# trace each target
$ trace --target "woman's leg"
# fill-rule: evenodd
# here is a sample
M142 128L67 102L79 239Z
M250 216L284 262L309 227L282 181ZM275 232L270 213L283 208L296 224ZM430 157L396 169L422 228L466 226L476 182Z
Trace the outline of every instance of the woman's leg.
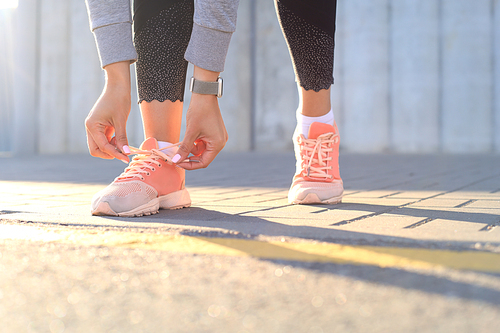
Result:
M140 106L143 123L145 138L152 137L162 142L175 143L179 142L180 136L181 124L182 120L183 102L179 101L173 102L168 100L160 103L157 99L150 102L143 101Z
M307 90L299 85L298 87L299 93L299 111L302 115L310 117L317 117L325 115L331 110L330 88L321 90L317 92L313 90Z
M192 0L135 0L134 5L134 39L139 61L136 63L139 99L146 138L140 148L148 153L140 153L130 162L129 167L106 188L95 195L92 204L92 214L97 215L140 216L154 214L160 209L175 209L189 206L191 202L188 191L184 187L186 172L168 161L176 151L175 147L159 152L158 148L165 148L171 143L175 143L179 140L187 65L184 56L190 37L193 21L194 5Z
M334 35L335 31L336 0L275 0L276 9L282 30L288 45L298 85L300 101L297 111L297 126L293 139L297 162L296 171L288 197L290 203L307 204L325 203L329 204L341 202L343 193L343 186L338 167L338 157L339 137L333 114L331 109L330 88L333 82Z
M145 137L153 137L160 141L175 143L179 141L181 124L186 73L188 62L183 58L190 38L193 22L194 5L193 0L134 0L134 40L138 55L138 60L136 65L139 100L143 122Z
M303 115L311 117L323 116L331 110L330 93L330 87L333 81L334 36L335 30L336 0L317 0L313 1L303 0L276 0L276 9L281 26L288 45L299 89L300 102L298 111Z

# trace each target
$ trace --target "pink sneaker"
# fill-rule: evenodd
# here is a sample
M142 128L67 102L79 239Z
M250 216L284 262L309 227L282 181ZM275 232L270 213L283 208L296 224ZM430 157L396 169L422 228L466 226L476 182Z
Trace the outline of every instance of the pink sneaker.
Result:
M343 183L340 177L338 159L339 139L338 130L336 124L332 125L316 122L309 127L308 140L302 134L294 136L294 148L297 162L296 165L296 172L290 189L288 195L288 202L294 204L333 204L341 202L343 193Z
M139 150L135 149L133 151L136 155L122 174L115 179L112 183L93 197L91 211L93 215L104 215L129 217L156 214L161 209L175 209L191 206L190 195L185 187L185 170L171 163L171 157L160 150L156 139L149 138L144 141Z

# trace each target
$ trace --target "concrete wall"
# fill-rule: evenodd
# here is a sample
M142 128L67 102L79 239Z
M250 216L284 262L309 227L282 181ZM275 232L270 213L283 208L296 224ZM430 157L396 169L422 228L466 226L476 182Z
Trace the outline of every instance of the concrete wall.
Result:
M335 72L335 84L332 90L332 102L341 133L342 149L363 152L395 151L400 152L500 152L500 0L478 0L473 2L464 0L350 0L338 2ZM83 0L21 0L17 9L0 9L0 151L19 153L76 153L87 151L83 121L102 89L103 79ZM292 67L271 0L243 0L240 5L237 31L234 35L223 76L225 80L225 96L220 101L230 140L226 150L256 150L290 149L298 98ZM133 103L128 129L131 144L138 145L144 139L137 105Z

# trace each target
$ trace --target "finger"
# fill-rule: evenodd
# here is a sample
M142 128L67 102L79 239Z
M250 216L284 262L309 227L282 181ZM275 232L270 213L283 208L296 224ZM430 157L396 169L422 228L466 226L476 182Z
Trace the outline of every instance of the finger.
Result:
M114 158L116 158L125 162L126 163L128 163L128 157L125 155L119 152L115 146L108 142L104 135L101 134L103 133L91 133L92 136L99 150L109 155Z
M126 126L116 125L115 132L116 147L124 154L130 154L130 150L128 145L128 141L126 133Z
M197 138L192 136L191 136L187 131L183 140L179 146L176 153L172 159L172 162L177 163L179 163L185 160L188 156L191 151L194 147L194 143Z
M183 162L178 164L178 166L183 168L187 170L193 170L205 168L212 162L220 151L220 148L219 150L209 149L205 149L201 155L199 156L194 156L188 160L190 161L188 162Z
M103 125L98 125L87 129L88 130L99 150L109 155L122 161L127 164L130 162L127 156L119 152L114 145L111 144L108 140L105 133L108 132L109 134L109 129L107 132Z
M101 158L106 159L112 159L115 158L111 156L104 152L102 152L94 141L90 133L87 130L87 143L90 155L92 156Z
M194 144L194 146L191 150L191 154L197 156L201 155L206 148L206 145L204 141L202 140L196 140Z
M114 137L115 131L115 130L113 126L107 126L103 125L105 129L104 130L104 134L109 143L112 139Z

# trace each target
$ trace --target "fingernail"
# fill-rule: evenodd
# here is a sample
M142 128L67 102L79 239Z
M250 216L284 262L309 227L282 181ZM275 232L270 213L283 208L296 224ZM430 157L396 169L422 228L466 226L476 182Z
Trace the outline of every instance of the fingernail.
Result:
M178 154L177 154L172 158L172 162L175 163L176 163L180 160L181 156Z
M129 147L127 146L129 145L125 145L122 147L122 151L127 154L130 154L131 152Z
M129 161L125 160L119 160L128 165L129 163Z

